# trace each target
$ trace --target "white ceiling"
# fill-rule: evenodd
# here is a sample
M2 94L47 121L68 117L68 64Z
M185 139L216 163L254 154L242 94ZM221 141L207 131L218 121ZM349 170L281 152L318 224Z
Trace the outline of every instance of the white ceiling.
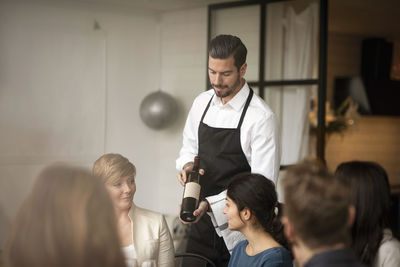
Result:
M83 2L93 4L103 4L123 6L132 8L147 9L154 11L167 11L179 9L183 9L199 7L204 7L210 4L221 3L226 2L241 1L239 0L69 0L72 1L83 3Z
M329 4L328 13L328 28L330 32L338 32L363 35L379 35L400 38L400 29L398 21L400 16L400 0L328 0ZM138 12L142 14L154 14L171 11L201 7L205 7L210 4L238 1L244 0L0 0L1 1L18 1L30 3L35 2L43 2L52 3L57 2L66 5L76 4L86 6L92 8L97 8L109 11L115 10L121 12ZM293 2L300 6L303 3L307 3L315 0L294 0Z

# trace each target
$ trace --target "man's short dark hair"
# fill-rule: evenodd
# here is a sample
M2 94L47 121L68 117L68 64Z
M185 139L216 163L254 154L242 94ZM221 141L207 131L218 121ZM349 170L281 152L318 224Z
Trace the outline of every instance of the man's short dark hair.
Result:
M238 37L230 35L219 35L210 41L209 54L212 58L221 59L225 59L233 55L234 59L234 63L238 70L240 70L240 67L246 62L247 50L245 46L242 42Z

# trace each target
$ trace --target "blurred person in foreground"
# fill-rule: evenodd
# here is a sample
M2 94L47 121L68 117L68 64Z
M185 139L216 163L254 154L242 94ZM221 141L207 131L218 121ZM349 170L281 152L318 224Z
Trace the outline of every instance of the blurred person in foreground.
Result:
M284 200L284 215L282 219L285 234L292 246L292 250L297 262L300 266L311 267L321 266L328 267L357 267L362 266L357 260L348 246L350 242L350 230L354 221L355 211L354 207L351 205L349 184L329 173L325 166L316 162L306 161L288 169L282 181Z
M393 235L389 225L390 201L390 187L387 173L381 166L373 162L355 161L342 163L338 166L335 174L340 177L349 181L351 186L352 202L356 210L355 222L352 228L352 243L351 247L360 261L367 266L382 267L395 267L400 266L400 242Z
M136 191L136 185L135 181L136 173L136 168L128 159L119 154L105 154L95 161L93 168L93 174L101 178L112 200L117 220L117 226L122 248L124 252L127 262L137 261L140 267L143 262L154 260L158 267L163 267L174 266L174 248L172 239L167 224L163 215L158 213L137 207L133 202L134 195Z
M247 266L260 267L264 266L273 267L293 267L291 252L286 247L287 243L283 233L283 226L280 220L279 213L280 206L278 202L274 183L260 174L243 173L235 176L227 189L226 205L224 209L228 222L228 229L235 231L240 231L246 238L234 247L229 263L229 267L242 266Z
M57 165L53 165L43 170L35 182L30 193L23 203L15 219L4 248L4 266L11 267L99 267L125 267L125 261L120 248L112 203L107 192L98 178L92 176L89 171L80 168Z

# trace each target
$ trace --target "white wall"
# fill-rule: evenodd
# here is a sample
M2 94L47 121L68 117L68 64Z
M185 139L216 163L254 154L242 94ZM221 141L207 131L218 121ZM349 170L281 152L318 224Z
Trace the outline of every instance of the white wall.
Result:
M181 147L183 127L193 100L206 87L207 7L166 12L159 14L148 11L66 2L37 2L29 4L25 2L0 2L0 143L0 243L4 237L9 224L39 171L52 161L66 161L90 167L95 159L104 153L111 152L121 153L130 159L137 167L137 191L134 201L140 206L171 215L177 214L183 191L176 178L175 161ZM177 121L168 129L157 131L147 128L139 118L139 105L145 96L159 88L175 97L179 107ZM98 21L101 30L93 31L94 20ZM74 36L72 45L68 36ZM31 58L27 58L33 51L35 55ZM27 76L31 77L28 83Z
M46 165L55 161L63 161L90 167L95 159L105 152L117 152L127 156L138 168L136 202L143 207L161 211L168 206L168 212L174 211L177 204L167 205L160 194L161 168L168 163L159 157L160 142L167 143L178 131L165 134L148 129L139 118L139 104L147 94L157 89L160 75L158 35L157 30L159 23L156 14L149 12L95 6L64 2L53 3L36 1L35 3L23 2L0 2L0 226L0 244L2 242L10 224L38 172ZM176 186L175 171L171 167L166 177ZM94 19L100 23L101 30L93 31ZM170 157L175 157L175 149Z
M160 18L161 32L162 69L161 78L162 89L177 97L180 109L178 120L174 127L164 132L160 133L159 152L160 165L159 172L160 182L159 193L161 197L166 202L159 203L164 211L170 214L176 214L182 197L182 193L183 189L177 181L176 177L175 162L182 144L182 133L187 114L195 97L200 93L205 90L206 82L207 46L207 8L197 8L163 13Z

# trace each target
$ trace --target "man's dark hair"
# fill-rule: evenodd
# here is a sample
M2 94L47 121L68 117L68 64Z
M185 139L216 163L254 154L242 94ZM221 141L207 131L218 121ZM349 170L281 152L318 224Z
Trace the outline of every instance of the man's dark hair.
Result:
M212 58L221 59L225 59L233 55L234 59L234 63L238 70L240 70L240 67L246 62L247 50L245 46L242 42L238 37L230 35L219 35L210 41L209 54Z

